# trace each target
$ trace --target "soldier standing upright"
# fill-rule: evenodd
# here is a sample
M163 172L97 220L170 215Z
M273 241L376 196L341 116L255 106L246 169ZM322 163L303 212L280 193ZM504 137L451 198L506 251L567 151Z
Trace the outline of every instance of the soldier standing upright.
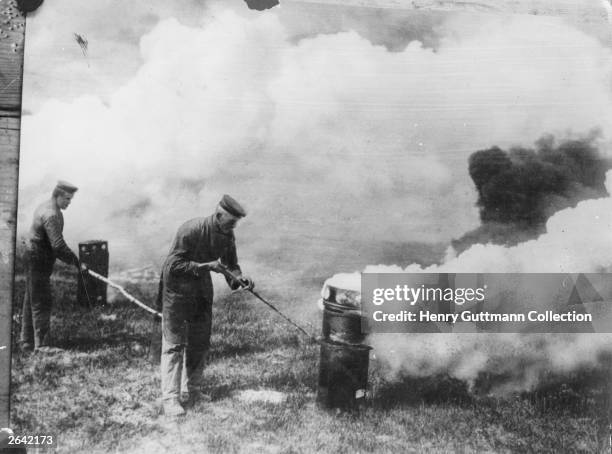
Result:
M222 266L226 267L238 278L239 282L225 278L232 289L243 287L253 289L253 281L242 276L237 257L233 230L237 222L247 214L239 203L228 195L224 195L213 214L207 217L196 218L186 222L179 228L162 269L159 298L161 302L163 315L162 322L161 382L163 408L165 415L173 417L185 414L181 402L181 383L186 383L188 395L187 405L203 397L200 387L203 369L210 342L212 315L213 287L210 272L222 272Z
M49 349L50 318L52 303L52 298L50 280L55 260L59 259L64 262L79 267L79 259L67 245L63 237L64 221L62 211L69 206L74 195L78 188L70 183L63 181L58 181L50 199L38 206L35 211L26 246L26 288L23 302L21 336L21 343L24 350L34 349L41 351Z

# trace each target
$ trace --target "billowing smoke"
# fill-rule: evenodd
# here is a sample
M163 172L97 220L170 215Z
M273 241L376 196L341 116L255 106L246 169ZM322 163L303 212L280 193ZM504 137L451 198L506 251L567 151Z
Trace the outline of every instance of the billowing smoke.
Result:
M451 334L374 334L369 339L380 361L387 366L391 377L412 376L426 376L439 373L445 373L473 384L485 373L505 378L497 384L496 392L534 389L545 374L552 373L564 374L581 368L598 366L612 355L612 334L479 334L455 333ZM612 197L581 201L575 206L558 211L546 222L546 232L537 238L510 247L492 244L477 244L457 256L451 248L443 263L427 267L414 264L403 269L397 266L368 266L364 272L492 273L542 273L551 272L568 273L609 272L612 268L612 257L609 253L612 246ZM335 275L328 281L344 288L360 289L360 273ZM605 182L607 191L612 190L612 171L608 171ZM546 307L548 300L546 294L540 294L536 300Z
M494 147L476 152L469 157L469 172L478 193L478 205L480 212L481 226L451 243L456 251L461 252L476 243L489 243L511 245L533 238L544 232L546 220L557 211L572 206L582 200L607 196L605 185L605 172L611 167L612 161L603 156L596 144L597 132L583 139L565 140L557 145L553 136L546 136L537 141L535 148L514 147L507 151Z
M237 231L239 253L245 269L257 279L260 288L283 282L302 284L294 279L308 275L319 288L320 278L336 271L362 269L367 263L395 263L397 255L415 259L409 270L422 270L423 255L413 242L446 242L478 226L477 196L466 167L470 153L498 144L502 149L529 145L547 132L562 138L601 127L603 138L610 138L612 54L600 41L557 18L448 15L431 21L436 30L428 30L425 46L417 29L393 33L414 22L405 21L389 36L382 32L359 33L368 27L338 27L328 21L324 30L282 15L283 9L239 14L221 5L207 12L198 25L189 26L171 18L162 21L140 39L141 65L133 77L107 97L93 93L70 101L51 100L22 120L19 231L26 231L34 206L48 196L57 178L71 181L81 188L65 216L68 242L100 238L108 240L112 267L160 265L178 225L189 218L210 213L222 193L230 193L247 207L249 214ZM582 202L552 215L542 237L510 248L492 244L474 246L431 270L450 271L587 271L609 266L612 206L607 198ZM430 338L439 354L439 363L416 370L410 368L428 355L424 340L411 342L386 360L411 373L445 370L468 379L486 368L492 355L503 355L502 339L498 351L483 349L481 341L457 341L437 336ZM566 353L577 364L582 343ZM89 40L89 58L96 62L96 41ZM87 68L82 56L73 65ZM305 304L316 300L316 291ZM529 350L536 359L540 352Z
M264 13L246 11L242 16L221 6L204 16L199 26L187 26L171 19L163 20L139 41L142 64L135 76L104 100L90 94L71 101L48 101L35 114L23 117L19 228L25 232L34 206L45 198L58 178L70 180L82 188L65 216L68 242L99 238L109 240L112 267L159 265L179 224L189 218L210 213L221 194L230 193L247 207L250 214L237 229L239 254L254 274L282 269L289 280L295 274L322 278L342 269L358 269L370 263L385 262L410 242L446 242L479 225L475 192L465 165L470 152L496 144L503 147L532 142L546 132L585 131L600 126L606 134L612 112L609 83L612 66L610 51L593 38L555 18L449 16L436 27L435 50L414 41L402 47L376 45L355 31L308 33L300 39L291 25L280 20L277 7ZM95 60L96 44L90 40L90 58Z
M530 334L502 333L496 334L442 333L433 335L415 334L408 336L390 334L374 336L370 339L378 359L384 363L389 379L398 379L404 376L421 377L443 374L465 381L471 388L486 377L488 381L482 389L494 394L535 390L543 379L553 376L564 376L582 369L594 368L610 361L612 334Z

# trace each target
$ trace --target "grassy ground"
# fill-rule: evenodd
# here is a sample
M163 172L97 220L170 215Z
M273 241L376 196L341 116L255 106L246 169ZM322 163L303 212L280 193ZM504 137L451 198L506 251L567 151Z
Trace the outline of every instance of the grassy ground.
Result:
M65 273L55 284L56 300L52 322L55 344L68 352L50 355L13 355L12 424L17 434L55 434L59 439L58 452L210 452L319 453L392 452L593 452L597 451L601 387L595 370L561 383L555 383L534 393L500 399L471 394L462 383L445 376L385 382L381 364L371 362L370 377L372 397L368 406L355 413L319 409L316 404L319 346L308 342L264 306L243 294L225 295L215 301L211 361L205 372L206 389L213 402L197 405L181 423L169 423L159 412L159 370L148 358L151 318L140 309L124 301L91 310L75 306L75 285ZM310 312L294 310L301 305L314 306L319 282L296 289L277 287L275 292L261 291L291 315ZM282 403L240 399L243 390L279 391L286 398ZM129 289L145 301L152 302L156 289L153 283ZM23 283L18 281L16 301L21 302ZM15 330L20 325L16 316Z

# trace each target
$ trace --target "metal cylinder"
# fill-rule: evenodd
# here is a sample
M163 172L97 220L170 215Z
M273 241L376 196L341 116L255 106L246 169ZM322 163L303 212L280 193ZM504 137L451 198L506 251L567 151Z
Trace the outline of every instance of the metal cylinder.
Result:
M339 310L325 305L323 313L322 330L323 337L328 341L355 344L360 344L365 338L365 334L362 333L362 316L360 312Z
M370 347L365 345L354 345L332 342L325 340L321 342L319 376L317 399L318 404L325 408L355 409L365 402L367 391L369 359Z
M103 276L108 277L109 263L108 241L94 240L84 242L79 243L79 257L80 261L93 271ZM77 300L79 305L86 307L106 304L107 300L107 288L106 284L90 276L86 273L81 273L81 278L78 279Z
M362 333L362 313L361 308L360 293L356 291L343 289L335 286L327 285L324 289L322 302L323 308L322 331L324 339L333 342L356 344L362 343L366 336Z

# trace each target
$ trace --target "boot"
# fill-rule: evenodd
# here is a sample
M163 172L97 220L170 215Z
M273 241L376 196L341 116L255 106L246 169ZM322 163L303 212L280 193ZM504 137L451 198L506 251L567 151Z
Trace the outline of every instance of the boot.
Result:
M207 403L211 401L211 397L207 394L198 389L192 389L187 393L185 392L181 393L181 402L184 402L184 408L190 408L194 407L198 403Z
M185 411L177 399L170 399L163 402L163 411L165 416L172 418L180 417L185 415Z

